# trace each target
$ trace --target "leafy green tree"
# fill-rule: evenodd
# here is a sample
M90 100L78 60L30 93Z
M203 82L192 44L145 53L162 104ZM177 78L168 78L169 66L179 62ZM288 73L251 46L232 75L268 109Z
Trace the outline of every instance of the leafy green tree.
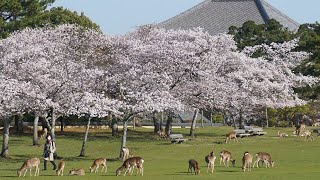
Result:
M277 21L273 19L271 19L265 24L257 24L253 21L248 21L243 24L242 27L231 26L229 29L229 34L234 35L234 39L237 43L238 49L241 50L245 47L248 46L252 46L262 44L271 44L272 42L281 43L291 40L294 38L294 33L285 28Z
M59 7L48 9L49 6L53 4L56 0L0 0L0 38L5 38L11 33L15 31L24 29L26 27L38 27L62 24L68 23L71 24L77 24L81 26L93 28L97 28L99 27L83 14L78 15L77 12L72 12L62 7Z
M305 75L309 75L317 77L320 77L320 24L317 22L313 24L304 24L300 26L299 30L296 35L296 36L300 38L300 40L298 50L300 50L312 53L309 59L301 64L295 71L300 72ZM304 97L310 99L320 99L320 85L319 85L312 88L308 87L309 88L305 88L297 89L297 91Z

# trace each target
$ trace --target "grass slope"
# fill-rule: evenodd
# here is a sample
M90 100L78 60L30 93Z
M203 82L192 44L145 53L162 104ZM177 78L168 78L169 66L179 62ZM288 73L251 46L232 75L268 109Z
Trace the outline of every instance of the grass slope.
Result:
M172 144L168 141L162 140L157 140L151 129L139 128L129 130L128 135L127 146L134 155L143 157L145 159L144 170L144 176L119 177L115 177L115 170L123 163L117 160L119 152L121 137L112 137L109 130L91 130L87 144L86 157L78 157L82 143L84 133L84 129L73 129L72 132L68 129L63 133L58 132L57 143L56 141L58 155L64 157L66 163L65 176L57 178L60 179L112 179L116 178L121 179L188 179L221 179L225 180L246 179L262 180L293 179L320 179L319 169L320 165L318 160L319 154L320 140L316 137L314 142L305 142L303 138L290 136L286 138L280 138L276 137L277 131L285 132L291 135L294 128L281 129L273 128L265 129L269 134L261 136L250 137L239 139L239 143L224 144L224 135L233 129L229 127L209 127L205 128L198 128L196 131L197 136L193 139L182 144ZM48 170L43 172L43 160L42 155L44 140L40 140L41 146L32 146L31 134L26 134L22 136L11 135L9 147L10 158L6 159L0 159L0 179L17 179L16 172L20 167L25 159L32 157L37 157L41 158L41 163L40 176L32 179L57 179L55 173L52 169L52 165L48 162ZM251 172L242 173L241 168L241 157L246 150L253 154L260 151L269 152L275 162L275 167L269 169L263 168L255 169ZM213 150L216 156L219 156L219 152L224 149L233 153L233 156L236 160L236 167L230 167L228 168L219 166L219 157L217 158L214 174L206 173L206 165L203 158ZM94 159L99 157L104 157L108 159L108 173L89 174L89 169ZM200 165L201 173L199 176L187 175L187 161L192 158L196 159ZM86 172L86 177L72 177L67 175L71 168L84 168ZM189 129L174 129L172 133L182 133L188 139Z

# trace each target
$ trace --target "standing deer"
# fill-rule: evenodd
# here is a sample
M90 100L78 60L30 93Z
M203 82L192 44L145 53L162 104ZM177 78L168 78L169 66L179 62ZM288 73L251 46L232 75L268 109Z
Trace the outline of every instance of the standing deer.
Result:
M65 164L64 160L61 160L58 165L58 169L56 171L57 176L59 176L61 174L62 177L63 175Z
M85 173L84 169L80 168L81 169L73 169L69 171L69 175L82 176L86 175L85 174Z
M297 126L296 127L296 134L297 136L301 136L305 130L306 126L305 124L301 124Z
M236 137L236 132L231 132L227 134L226 135L225 143L228 143L228 140L230 143L231 139L234 139L234 142L238 142L237 135Z
M220 152L220 165L221 167L221 162L223 162L225 167L229 167L229 161L231 160L233 167L235 166L235 159L233 159L231 153L229 151L225 150L224 150Z
M305 137L305 141L307 141L309 139L312 141L314 141L314 138L311 132L307 130L305 131L300 135Z
M213 152L212 151L209 155L205 156L205 161L207 164L207 174L209 169L210 167L211 169L211 173L213 173L215 164L216 157L215 157Z
M40 139L45 139L47 137L48 131L47 133L47 128L44 128L41 134Z
M40 159L38 158L30 158L32 159L25 160L21 168L17 171L17 175L20 177L22 175L23 171L24 173L23 177L25 177L26 172L29 170L30 172L30 176L32 176L31 171L34 166L35 168L35 175L33 176L39 176L39 169Z
M94 171L96 174L98 170L100 165L102 166L102 168L101 172L103 172L104 167L105 168L105 172L107 172L107 166L106 162L107 163L106 159L102 158L97 158L99 159L95 159L92 165L91 167L90 165L90 173L92 173Z
M246 170L247 167L249 172L250 170L251 172L252 165L253 157L249 152L245 152L243 157L242 160L242 169L244 173Z
M256 155L256 160L253 165L253 169L254 168L256 163L258 168L259 168L259 162L262 161L266 164L266 168L270 167L269 168L271 167L269 166L273 167L274 165L274 161L272 161L271 156L269 153L262 152L258 152Z
M200 174L200 170L198 164L198 162L196 160L192 159L191 158L188 162L189 164L188 171L188 175L190 171L192 175L192 168L193 170L195 175L199 175Z
M140 172L143 177L143 167L144 159L140 157L131 157L124 161L121 167L119 167L116 171L116 175L119 176L124 169L125 171L123 176L125 176L128 171L132 176L134 169L135 166L137 169L137 176Z

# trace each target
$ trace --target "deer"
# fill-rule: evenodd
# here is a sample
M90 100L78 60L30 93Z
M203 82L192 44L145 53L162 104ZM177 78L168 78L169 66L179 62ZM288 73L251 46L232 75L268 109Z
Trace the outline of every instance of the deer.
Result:
M48 131L47 133L47 128L44 128L40 136L40 139L45 139L47 137Z
M231 160L233 167L235 166L235 159L233 159L231 154L230 152L226 150L222 150L220 153L220 165L221 167L221 162L223 162L225 167L229 167L229 161ZM226 163L227 161L227 165Z
M122 159L124 161L130 157L134 157L129 153L129 149L126 147L124 147L121 149Z
M196 160L192 159L191 158L188 162L189 164L188 171L188 175L190 171L192 175L192 168L193 170L195 175L199 175L200 174L200 170L198 164L198 162Z
M288 137L288 134L284 133L280 133L280 131L278 131L278 137L281 137L279 138L284 137Z
M34 166L35 168L35 175L33 176L39 176L39 169L40 159L38 158L30 158L32 159L25 160L21 168L17 171L17 175L20 177L22 175L23 171L24 173L23 177L25 177L27 171L29 170L30 172L30 177L32 176L31 171Z
M135 166L137 169L137 176L140 172L142 177L143 175L143 167L144 159L140 157L130 157L123 162L122 166L119 167L116 171L116 176L119 176L124 169L125 171L123 176L125 176L128 171L132 176L134 169Z
M256 160L253 165L253 169L255 166L255 164L257 164L257 168L259 168L259 162L262 161L266 164L266 168L270 167L269 168L271 167L269 166L273 167L274 165L274 161L272 161L271 156L269 153L262 152L258 152L257 154L256 152Z
M92 165L91 167L90 165L90 173L92 173L94 171L96 174L98 170L100 165L102 166L102 168L101 172L103 172L104 167L105 169L105 174L107 171L107 160L104 158L97 158L99 159L95 159Z
M82 176L86 175L85 174L85 173L84 169L80 168L81 169L74 169L73 167L73 169L69 171L69 175Z
M213 173L215 164L216 156L214 156L213 150L209 155L205 156L205 161L207 164L207 174L210 167L211 169L211 173Z
M234 139L234 142L238 142L237 135L236 137L236 132L231 132L227 134L226 135L225 143L228 143L228 140L230 143L231 139Z
M242 169L244 173L248 167L248 171L251 171L253 158L252 154L248 153L250 152L245 152L243 157L242 160Z
M309 139L312 141L314 141L314 138L311 132L307 130L305 131L300 135L305 137L305 141L307 141Z
M306 125L305 124L301 124L297 126L296 127L296 132L297 136L301 136L306 128Z
M167 139L167 135L163 130L159 130L158 132L157 130L158 138L159 140L163 139Z
M61 174L62 177L63 175L65 164L64 160L61 160L58 165L58 167L56 171L56 175L59 176Z

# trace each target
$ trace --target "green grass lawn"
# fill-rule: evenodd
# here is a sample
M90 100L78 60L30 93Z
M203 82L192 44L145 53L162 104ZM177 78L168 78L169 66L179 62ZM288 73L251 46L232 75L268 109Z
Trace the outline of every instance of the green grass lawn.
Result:
M119 152L121 137L112 137L110 130L100 130L90 133L87 144L86 157L80 158L79 155L84 132L66 132L62 133L58 132L57 141L57 149L58 155L64 157L66 164L64 176L58 179L111 179L115 178L122 179L179 179L217 179L221 180L250 179L264 179L268 180L285 179L320 179L320 165L319 160L320 140L316 136L314 142L305 142L303 138L291 136L286 138L280 138L276 137L277 131L285 132L290 135L292 135L293 128L280 129L276 128L269 128L264 130L269 134L262 136L249 137L239 139L239 143L224 144L224 135L233 129L230 127L209 127L196 129L196 138L181 144L171 144L170 141L162 140L157 140L151 129L137 128L133 131L132 127L128 132L127 146L132 154L143 157L145 161L144 166L144 176L119 177L115 177L115 170L123 163L117 160ZM41 158L40 176L32 179L56 179L55 173L52 169L52 165L48 162L48 170L43 172L43 160L42 155L44 140L40 140L41 146L32 146L31 134L27 134L22 136L11 135L9 146L9 159L0 159L0 179L17 179L16 172L21 166L24 160L33 157L37 157ZM275 162L275 168L256 168L251 172L242 173L241 168L241 157L246 150L255 155L259 151L269 152ZM222 149L230 151L236 160L236 167L219 167L219 156L215 163L215 173L206 173L206 165L203 158L213 150L217 157ZM108 173L89 174L89 169L94 159L99 157L104 157L108 159ZM199 176L187 175L188 161L191 157L199 162L201 172ZM84 168L86 172L86 176L82 177L72 177L67 175L71 168ZM189 129L173 129L173 133L182 133L188 139Z

